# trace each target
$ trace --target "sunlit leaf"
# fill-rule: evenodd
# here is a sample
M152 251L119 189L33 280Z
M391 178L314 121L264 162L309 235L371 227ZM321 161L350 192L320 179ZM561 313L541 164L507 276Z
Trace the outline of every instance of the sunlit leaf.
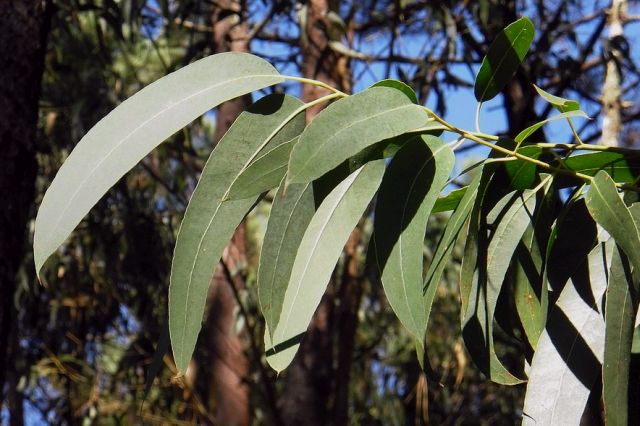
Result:
M303 335L324 293L334 267L351 232L366 209L381 182L385 167L383 159L367 163L333 189L320 205L305 231L298 249L284 297L279 321L272 335L268 331L265 335L265 346L267 350L267 362L277 371L281 371L289 365L296 353Z
M585 112L578 110L571 110L551 117L534 124L523 130L516 136L514 140L519 143L523 142L540 128L549 123L557 120L574 118L576 117L585 118L589 118Z
M364 91L333 103L320 113L306 128L291 154L288 176L288 181L305 183L316 179L369 146L379 142L425 126L430 123L427 115L421 106L413 104L404 93L389 87L373 87Z
M384 175L376 206L373 237L376 263L381 273L381 278L387 299L402 324L421 342L426 331L427 321L425 305L426 301L423 295L423 258L422 251L428 218L438 196L445 185L453 168L455 157L449 146L433 136L424 136L404 146L395 156Z
M545 100L549 103L553 105L559 112L564 113L580 110L580 106L579 101L571 100L553 95L545 91L536 85L534 84L533 86L537 93Z
M605 321L605 337L603 371L603 399L606 424L615 425L628 425L628 395L631 352L637 308L634 303L631 292L637 292L637 287L634 283L626 257L616 248L614 250L606 294Z
M256 90L282 82L282 78L269 63L253 55L242 53L224 53L202 59L160 79L141 90L116 108L94 126L77 145L58 172L42 201L36 219L34 241L34 259L37 274L49 256L61 245L81 220L108 190L129 170L154 148L174 133L205 112L223 102Z
M418 100L415 91L409 86L403 82L398 80L390 79L386 79L377 82L370 87L388 87L393 88L400 91L406 95L413 103L418 104Z
M633 218L630 212L620 197L613 181L609 175L604 171L600 171L595 176L591 182L591 186L585 197L585 201L590 214L596 221L600 225L609 233L622 248L636 271L640 271L640 234Z
M174 357L179 371L184 372L190 360L202 322L207 292L216 265L222 254L224 248L238 225L257 200L257 196L239 200L221 201L226 199L230 188L253 159L261 152L290 140L300 133L304 127L304 114L298 115L273 136L274 132L297 110L301 102L294 98L282 95L270 95L260 100L246 112L241 114L215 148L207 162L185 213L178 235L172 265L169 293L169 326Z
M572 277L562 291L550 315L546 327L539 340L531 365L525 399L523 425L559 425L576 424L582 416L591 390L600 373L603 356L605 327L603 319L594 306L586 302L590 298L585 292L590 288L589 283L583 281L606 280L608 272L604 252L610 252L604 242L594 248L578 270L573 272Z
M298 136L291 140L271 148L257 157L237 179L229 191L228 199L238 199L251 197L277 187L284 176L286 174L290 153L298 139Z
M476 78L474 91L476 99L480 102L489 100L496 96L508 82L524 59L534 39L535 29L532 22L526 17L522 17L508 26L500 32L489 48L488 52L484 58Z
M609 152L601 152L577 155L572 156L564 160L564 164L570 169L590 176L594 176L601 170L607 172L614 181L620 183L633 183L640 175L640 155L627 153ZM578 180L574 180L567 183L574 186ZM562 180L568 180L568 177L561 176Z
M291 184L285 189L284 180L275 195L260 255L257 283L260 306L266 321L267 328L270 332L274 331L279 320L286 289L289 281L294 261L303 236L315 211L315 204L312 184Z

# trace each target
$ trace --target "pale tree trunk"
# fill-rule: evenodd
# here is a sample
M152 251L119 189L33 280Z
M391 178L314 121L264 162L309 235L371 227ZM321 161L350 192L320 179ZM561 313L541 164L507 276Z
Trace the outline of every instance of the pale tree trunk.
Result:
M601 144L608 146L618 146L622 125L621 113L622 105L622 95L621 86L622 80L621 67L624 59L618 45L617 40L624 37L624 21L627 9L627 0L613 0L611 7L608 12L608 34L605 45L606 65L606 70L602 96L602 116L603 114Z
M358 309L361 297L361 287L357 281L358 263L356 249L360 240L360 233L355 230L346 246L347 266L344 274L331 282L314 316L296 357L285 373L286 377L285 391L280 399L283 421L288 425L342 425L347 423L348 403L348 389ZM302 45L303 64L302 71L304 77L319 80L346 92L351 91L351 75L348 58L337 54L329 48L327 36L318 21L329 25L325 14L330 10L337 11L337 5L327 0L311 0L306 3L306 26L300 30L306 32ZM305 84L302 90L302 97L305 102L314 100L329 93L327 89ZM307 121L311 121L326 105L319 105L307 110ZM339 297L340 303L335 302Z
M11 425L23 424L22 397L16 386L21 371L25 371L29 366L22 365L18 353L18 312L14 303L14 295L17 287L16 276L25 253L27 238L27 223L34 198L35 181L37 172L36 151L36 139L38 108L47 34L49 29L51 12L51 2L39 0L0 1L0 102L0 198L3 204L0 222L0 409L7 402Z

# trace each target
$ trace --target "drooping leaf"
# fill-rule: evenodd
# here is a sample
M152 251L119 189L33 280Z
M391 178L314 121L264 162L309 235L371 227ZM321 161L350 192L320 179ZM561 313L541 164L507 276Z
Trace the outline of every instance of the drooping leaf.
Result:
M277 187L286 173L290 153L298 139L296 136L294 139L278 145L268 150L256 158L242 173L235 182L229 191L228 199L240 199L258 195L264 192Z
M60 169L44 197L36 219L34 241L34 257L37 274L45 261L65 240L81 220L108 190L130 169L154 148L174 133L205 112L225 101L283 81L277 71L267 62L253 55L242 53L224 53L199 60L149 85L124 102L95 125L78 144Z
M185 213L178 235L172 265L169 293L169 326L174 357L179 371L184 372L190 360L202 322L207 292L215 267L229 239L240 222L257 200L257 196L239 200L222 201L228 197L228 191L243 171L260 152L290 140L300 133L304 127L304 114L299 114L274 135L301 103L297 99L282 95L270 95L260 100L246 112L241 114L215 148L207 162Z
M510 161L505 163L505 169L510 181L511 187L516 190L523 190L531 188L536 179L537 173L537 166L531 162L518 159L519 160ZM518 153L534 159L538 159L542 152L542 148L535 146L525 146L517 149Z
M603 399L606 424L615 425L628 425L628 395L631 352L634 329L634 323L637 309L631 294L631 289L637 290L626 258L616 246L614 250L606 294L605 323L605 336L603 370Z
M434 293L450 257L457 237L464 224L469 216L475 200L482 176L482 173L478 173L466 189L462 197L448 221L441 238L437 246L426 274L423 288L425 293L429 291Z
M386 172L381 187L376 206L373 237L376 262L381 273L381 278L387 299L399 320L414 336L419 342L423 340L427 325L426 308L426 301L423 295L423 257L422 253L428 217L439 194L445 185L453 168L455 157L449 146L434 136L423 136L406 145L395 155Z
M267 362L277 371L281 371L289 365L298 349L300 341L325 290L334 267L351 232L366 209L381 182L385 167L383 159L367 163L333 189L320 205L305 231L298 249L285 293L279 320L273 334L265 333L265 346L267 350Z
M603 356L605 327L603 319L592 304L584 302L590 298L585 293L589 288L589 283L582 280L606 280L607 267L603 253L606 249L604 243L598 245L589 253L588 262L582 261L582 267L577 270L562 291L550 315L545 330L540 337L531 365L525 398L523 425L564 425L577 423L581 417L593 386L600 373Z
M289 164L288 178L289 182L305 183L316 179L369 146L379 142L425 126L429 123L427 114L422 107L414 104L401 91L388 87L373 87L364 91L333 103L320 113L306 128L292 152Z
M476 99L480 102L489 100L496 96L511 78L524 59L534 39L535 29L532 22L526 17L522 17L508 26L500 32L489 48L488 52L484 58L476 78L474 91Z
M549 103L553 105L560 113L565 113L580 110L580 106L579 101L571 100L553 95L545 91L536 85L534 84L533 86L537 93L545 100Z
M447 195L441 196L437 199L432 210L432 213L437 213L455 210L468 190L468 186L467 186L450 191Z
M620 197L613 181L605 171L599 171L595 176L591 182L591 187L585 197L585 201L590 214L596 221L600 225L612 236L628 257L636 271L640 271L640 234L633 218L629 210Z
M279 320L286 289L289 282L294 261L303 236L315 212L315 204L312 184L291 184L285 189L284 180L275 195L260 255L257 283L259 300L262 312L265 318L267 328L272 334L275 329Z
M519 143L523 142L530 136L543 126L551 122L562 119L568 119L578 117L585 118L589 118L587 114L582 111L578 110L569 110L562 113L551 117L534 124L523 130L516 136L514 140Z
M629 153L607 152L599 152L572 156L564 160L565 165L572 170L591 176L595 176L598 172L602 170L606 171L615 182L622 183L631 183L635 181L640 174L640 155L633 155ZM570 181L567 185L576 185L576 180ZM563 179L570 180L562 176Z
M409 86L405 83L401 81L393 79L386 79L377 82L370 87L388 87L393 88L400 91L406 95L410 99L413 104L418 104L418 100L415 91Z

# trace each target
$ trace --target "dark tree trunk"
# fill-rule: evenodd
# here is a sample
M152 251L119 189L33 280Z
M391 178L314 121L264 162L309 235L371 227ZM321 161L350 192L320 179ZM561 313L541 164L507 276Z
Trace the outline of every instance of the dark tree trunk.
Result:
M3 402L7 396L12 424L22 424L22 398L14 387L19 378L15 366L18 337L17 309L14 303L14 296L17 285L16 275L24 256L27 238L27 225L34 196L35 181L37 173L36 144L38 105L46 42L50 21L51 3L40 0L0 1L0 195L3 205L0 221L0 391Z

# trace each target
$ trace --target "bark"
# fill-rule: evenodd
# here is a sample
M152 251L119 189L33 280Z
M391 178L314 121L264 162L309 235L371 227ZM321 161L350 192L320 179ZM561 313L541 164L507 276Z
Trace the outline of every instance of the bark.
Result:
M16 275L24 256L27 243L27 225L34 198L35 181L37 172L36 152L37 148L36 137L38 110L38 104L46 43L50 20L51 4L40 0L0 1L0 102L0 199L4 200L0 218L0 340L0 394L5 400L5 391L9 391L10 424L22 424L22 399L15 387L20 373L15 369L18 347L18 311L13 299L18 284Z
M620 134L622 129L621 105L622 97L621 85L622 81L621 66L624 59L617 43L616 40L624 37L623 21L627 10L627 0L613 0L611 7L608 12L608 35L604 47L606 62L605 78L602 95L602 112L603 116L601 144L608 146L618 146Z

